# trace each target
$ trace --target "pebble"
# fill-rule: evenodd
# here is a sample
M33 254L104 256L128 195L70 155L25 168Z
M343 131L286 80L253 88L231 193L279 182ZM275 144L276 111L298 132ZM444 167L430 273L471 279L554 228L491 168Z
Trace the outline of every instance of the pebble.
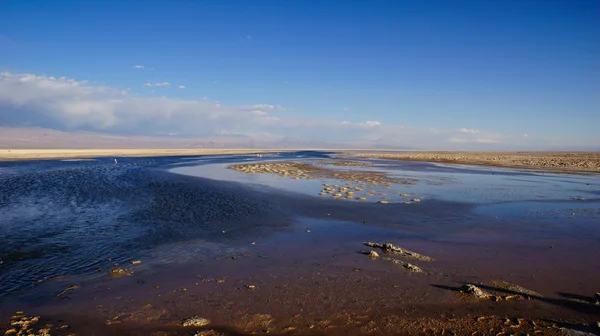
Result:
M377 203L384 204L388 204L388 201L380 200L382 201L380 201Z
M200 327L208 325L210 322L210 320L196 316L195 316L188 318L181 321L181 325L185 327L192 326Z
M109 271L109 274L111 278L119 278L124 276L128 276L132 274L132 272L126 269L115 267Z
M375 251L369 251L368 256L370 257L368 258L374 259L380 257L380 255Z

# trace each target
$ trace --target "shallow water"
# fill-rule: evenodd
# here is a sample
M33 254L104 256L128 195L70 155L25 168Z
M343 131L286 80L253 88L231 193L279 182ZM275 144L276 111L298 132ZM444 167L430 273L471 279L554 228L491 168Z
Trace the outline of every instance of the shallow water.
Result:
M590 290L600 271L593 263L600 255L596 244L600 242L600 177L593 175L536 173L507 169L379 160L360 160L377 165L373 167L355 167L325 166L334 170L385 172L394 177L411 179L412 184L394 184L387 190L382 185L365 188L378 193L366 202L330 199L319 195L324 183L342 185L348 182L329 178L295 180L272 174L247 174L225 168L231 164L286 160L309 162L321 164L337 160L322 152L297 152L258 156L251 155L151 158L119 158L116 166L113 158L101 158L91 161L59 161L0 162L0 297L22 296L60 277L64 283L105 283L109 269L116 265L133 269L140 276L156 274L175 284L184 272L203 272L204 276L268 274L265 270L294 269L295 265L329 264L338 267L355 267L362 256L358 253L366 240L399 241L408 248L437 256L436 282L455 276L482 281L505 274L517 274L550 293L559 289ZM536 267L554 274L553 281L541 282L528 275ZM258 258L240 267L223 261L249 253ZM44 304L51 301L57 294L53 292L44 296ZM196 269L198 262L210 263L210 267ZM421 198L419 203L403 204L411 198ZM390 205L374 204L381 199L389 200ZM548 255L549 246L562 253ZM133 266L131 260L142 260L141 264ZM490 258L496 258L498 265L489 263ZM173 273L176 264L184 268ZM577 280L570 279L569 274L577 274Z
M366 171L387 173L392 177L415 180L415 184L395 184L387 190L382 186L368 186L369 190L387 194L386 199L397 202L409 200L398 195L404 193L411 194L409 198L432 199L479 204L491 204L505 202L543 201L570 201L564 206L571 206L571 201L581 198L590 202L600 201L597 193L600 189L600 179L598 175L573 175L525 172L512 169L487 167L483 168L463 165L456 167L416 162L401 162L378 160L361 160L361 162L376 163L375 167L343 167L324 164L332 160L305 160L334 170L345 171ZM174 168L170 170L176 173L212 179L254 184L258 187L267 185L278 189L310 195L318 195L324 183L342 185L348 182L329 178L295 180L273 174L251 174L225 169L232 163L209 164L202 162L195 166L192 162L183 167ZM552 207L561 207L561 204L554 202ZM363 193L357 191L356 196L363 196ZM247 163L259 162L253 160Z

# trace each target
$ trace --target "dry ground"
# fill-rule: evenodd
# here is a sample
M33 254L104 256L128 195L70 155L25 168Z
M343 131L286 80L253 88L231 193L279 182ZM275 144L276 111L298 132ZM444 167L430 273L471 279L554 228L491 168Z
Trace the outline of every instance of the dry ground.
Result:
M360 157L402 160L466 164L500 166L509 167L547 170L568 171L593 172L600 172L600 152L374 152L370 153L359 153L354 155Z

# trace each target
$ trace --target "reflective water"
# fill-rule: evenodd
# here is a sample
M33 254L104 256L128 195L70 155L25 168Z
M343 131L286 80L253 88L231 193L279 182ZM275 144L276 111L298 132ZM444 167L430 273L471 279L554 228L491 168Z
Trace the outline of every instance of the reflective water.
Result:
M268 155L260 157L246 155L224 156L149 158L118 158L118 166L113 159L0 162L0 296L21 291L54 277L80 275L106 275L107 270L117 264L130 266L130 261L140 259L144 261L139 267L150 267L153 263L166 264L197 258L217 257L244 252L250 241L297 228L297 217L318 216L311 212L317 205L307 210L293 195L323 199L323 208L336 209L336 202L358 202L331 200L318 195L324 183L344 185L347 181L324 178L309 180L294 180L266 174L247 174L224 168L235 163L281 160L303 160L307 162L327 163L333 160L324 152L297 152ZM502 169L448 166L424 163L371 160L377 167L339 167L328 165L328 169L385 172L392 176L417 180L415 184L398 184L386 189L382 186L369 187L379 194L372 202L383 197L416 213L403 212L402 222L439 236L436 226L458 226L464 224L444 215L434 216L442 203L459 202L473 206L473 216L527 219L548 219L565 220L569 223L591 223L600 218L600 179L596 176L530 173ZM365 208L357 207L342 212L348 220L360 218L359 213L376 214L381 211L367 207L378 205L365 202ZM405 205L401 192L423 200L418 204ZM337 233L358 236L367 235L368 227L362 227L357 231ZM396 204L388 204L389 219L394 216ZM394 230L408 230L409 226L398 225Z
M328 165L331 160L318 159L306 161L334 170L383 172L392 177L413 180L417 183L395 184L386 190L383 186L368 186L369 190L387 194L386 199L397 202L406 201L398 194L409 193L411 198L418 197L422 200L433 199L456 202L483 204L530 201L569 201L566 205L571 206L574 200L591 202L600 200L598 193L600 189L600 179L598 175L580 175L525 172L511 169L467 166L462 165L452 166L424 163L372 160L374 167L344 167ZM184 167L170 169L176 173L213 179L255 184L257 186L267 185L278 189L312 195L318 195L324 183L330 184L345 185L348 181L325 178L310 180L296 180L274 174L251 174L225 169L231 163L219 164L207 164L201 161L195 166L193 162ZM552 203L551 207L561 207L559 203ZM356 196L363 196L359 191Z

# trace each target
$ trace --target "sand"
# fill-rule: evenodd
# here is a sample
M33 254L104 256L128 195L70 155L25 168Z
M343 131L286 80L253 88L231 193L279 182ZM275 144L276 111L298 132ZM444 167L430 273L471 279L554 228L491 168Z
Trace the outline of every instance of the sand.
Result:
M397 160L418 161L464 164L483 165L517 168L560 171L593 172L600 172L600 152L373 152L371 153L362 153L354 154L354 156Z
M120 156L137 157L166 156L181 156L231 154L243 154L273 152L280 152L284 150L270 149L176 149L9 149L2 149L0 152L0 160L5 161L22 160L58 159L81 158L87 158L113 156L122 157Z

